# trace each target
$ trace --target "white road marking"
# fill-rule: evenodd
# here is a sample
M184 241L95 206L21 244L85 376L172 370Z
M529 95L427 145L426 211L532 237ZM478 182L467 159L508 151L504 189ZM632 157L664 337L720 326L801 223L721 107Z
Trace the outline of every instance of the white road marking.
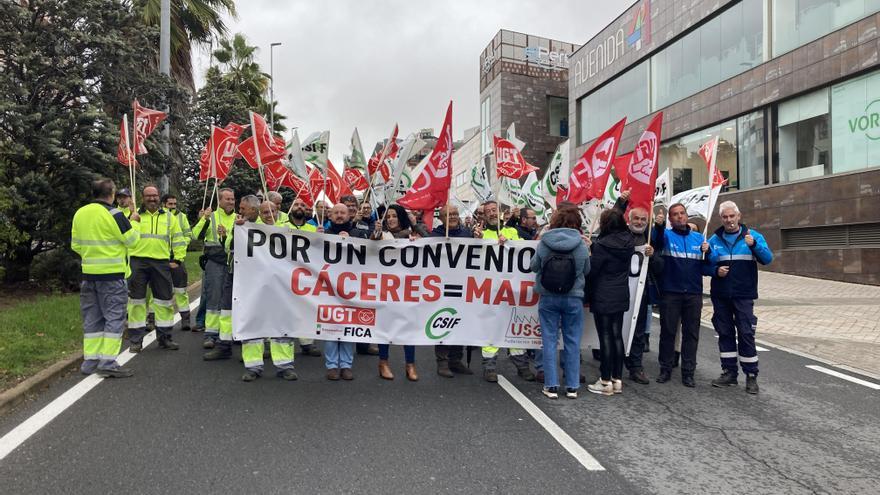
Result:
M806 365L807 368L823 373L870 388L874 390L880 390L880 384L870 382L854 377L817 365Z
M498 378L499 385L527 412L567 451L586 469L590 471L604 471L605 469L597 460L540 409L499 373Z
M91 390L101 383L105 379L95 374L86 377L5 435L0 440L0 460L2 460L29 438L67 409ZM117 361L121 366L130 361L136 354L126 349L117 357ZM143 349L156 341L155 330L145 336L143 342ZM198 307L200 298L196 298L190 305L191 310ZM174 320L175 324L181 320L179 314L175 314Z

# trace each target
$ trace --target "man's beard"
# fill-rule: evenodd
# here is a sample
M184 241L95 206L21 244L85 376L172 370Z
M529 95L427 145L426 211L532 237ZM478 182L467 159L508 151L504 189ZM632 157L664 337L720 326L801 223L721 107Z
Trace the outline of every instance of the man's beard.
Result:
M642 234L646 231L647 227L647 225L640 227L636 227L632 225L629 226L631 232L637 234Z
M290 216L293 218L297 220L301 220L305 218L305 212L302 210L296 209L292 211Z

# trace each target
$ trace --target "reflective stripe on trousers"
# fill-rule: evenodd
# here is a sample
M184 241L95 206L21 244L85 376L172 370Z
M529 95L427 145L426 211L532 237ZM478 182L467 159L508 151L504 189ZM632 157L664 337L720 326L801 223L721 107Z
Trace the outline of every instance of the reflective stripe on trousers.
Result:
M292 338L273 338L269 340L271 353L273 364L277 370L293 369L294 365L294 342ZM242 357L245 368L258 374L263 373L263 363L264 343L264 339L253 339L242 342Z

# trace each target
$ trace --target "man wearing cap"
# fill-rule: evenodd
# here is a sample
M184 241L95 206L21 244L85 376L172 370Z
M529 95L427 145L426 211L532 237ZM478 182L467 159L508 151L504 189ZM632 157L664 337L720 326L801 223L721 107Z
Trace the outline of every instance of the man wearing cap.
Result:
M127 188L122 188L116 192L115 199L118 209L124 214L126 218L130 218L132 210L131 205L131 191Z

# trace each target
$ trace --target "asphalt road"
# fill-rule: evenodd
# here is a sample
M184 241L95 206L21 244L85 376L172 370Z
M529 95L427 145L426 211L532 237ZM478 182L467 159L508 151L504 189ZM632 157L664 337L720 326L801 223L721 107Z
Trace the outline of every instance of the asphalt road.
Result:
M375 356L356 356L354 382L329 382L324 378L323 359L296 356L300 381L286 382L273 376L270 363L263 378L253 383L241 383L242 364L237 360L203 363L199 334L177 333L182 351L159 351L154 343L129 363L137 376L123 380L105 380L0 461L0 493L376 493L651 493L724 494L877 493L880 478L880 391L805 368L816 362L775 349L761 353L761 394L749 397L742 389L713 389L708 382L718 374L716 339L706 328L701 338L696 390L681 387L677 374L671 383L639 385L626 381L623 395L604 397L582 391L580 399L550 401L541 395L538 385L521 381L505 358L501 370L511 383L603 465L605 471L588 471L500 386L484 382L478 375L446 379L436 376L431 351L420 347L416 356L422 379L416 384L404 380L402 349L393 347L391 360L398 378L391 383L377 378ZM1 437L83 379L72 373L0 419ZM657 375L656 351L644 357L648 373ZM598 363L585 357L587 377L596 379Z

